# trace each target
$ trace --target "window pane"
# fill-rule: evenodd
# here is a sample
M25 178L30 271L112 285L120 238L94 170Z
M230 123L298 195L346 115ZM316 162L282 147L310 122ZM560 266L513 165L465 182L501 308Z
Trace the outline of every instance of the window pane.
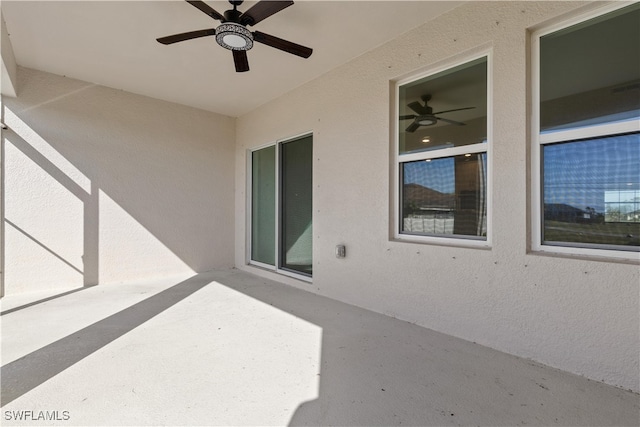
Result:
M543 198L544 202L543 241L547 244L560 244L564 242L578 243L582 246L619 245L619 249L636 250L640 245L640 133L630 134L543 146Z
M486 241L486 153L459 156L402 163L402 221L401 228L403 233L429 235L448 235L475 236Z
M281 204L282 208L281 221L281 268L292 270L308 275L312 274L312 138L311 136L282 144L281 149Z
M256 261L275 266L275 214L276 210L275 191L275 146L273 146L252 152L252 209L251 216L252 220L251 237L251 259Z
M542 37L540 41L540 129L544 131L564 129L631 119L640 117L640 3Z
M445 71L401 86L399 90L399 150L400 154L452 147L486 142L487 134L487 58L482 58Z

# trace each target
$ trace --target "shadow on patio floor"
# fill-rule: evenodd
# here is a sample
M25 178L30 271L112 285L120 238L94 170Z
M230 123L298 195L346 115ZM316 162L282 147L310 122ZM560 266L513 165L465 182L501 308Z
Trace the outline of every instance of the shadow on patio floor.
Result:
M198 276L194 276L138 303L42 348L7 364L2 366L0 376L2 380L0 406L4 406L19 397L125 334L197 291L209 283L208 279ZM73 290L45 300L47 301L76 292Z

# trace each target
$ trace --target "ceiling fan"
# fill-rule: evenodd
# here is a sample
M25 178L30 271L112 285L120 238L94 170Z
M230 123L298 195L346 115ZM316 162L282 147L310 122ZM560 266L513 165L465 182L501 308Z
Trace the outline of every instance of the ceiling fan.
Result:
M442 111L436 112L434 114L432 107L428 106L428 103L431 99L431 95L427 94L420 97L424 101L424 105L417 101L412 102L406 105L418 114L416 115L406 115L400 116L399 120L404 120L413 119L414 121L406 128L406 132L414 133L420 126L431 126L436 124L438 120L456 125L462 126L466 124L464 123L435 116L441 114L470 109L474 109L476 107L468 107Z
M187 40L208 36L215 36L217 43L224 48L232 51L236 72L249 72L247 53L253 46L254 42L258 42L303 58L308 58L312 53L312 49L259 31L249 31L246 26L252 26L295 3L291 1L280 1L264 0L260 1L244 12L237 11L237 7L242 4L244 0L228 0L234 7L223 14L219 13L202 1L186 1L214 19L223 22L216 28L199 30L162 37L157 39L159 43L167 45Z

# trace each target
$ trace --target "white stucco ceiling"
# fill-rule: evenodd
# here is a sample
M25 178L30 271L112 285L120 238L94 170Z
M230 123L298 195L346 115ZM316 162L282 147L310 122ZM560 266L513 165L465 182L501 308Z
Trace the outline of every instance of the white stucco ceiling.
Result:
M257 43L248 53L250 72L236 74L231 53L217 45L212 36L164 46L156 42L156 38L177 33L216 27L220 24L184 1L1 1L1 7L18 65L78 79L114 88L195 107L231 116L239 116L420 25L461 4L457 1L298 1L292 6L250 28L313 48L313 55L306 60ZM209 5L221 13L231 8L227 1L206 1ZM243 12L256 3L248 0L238 8Z

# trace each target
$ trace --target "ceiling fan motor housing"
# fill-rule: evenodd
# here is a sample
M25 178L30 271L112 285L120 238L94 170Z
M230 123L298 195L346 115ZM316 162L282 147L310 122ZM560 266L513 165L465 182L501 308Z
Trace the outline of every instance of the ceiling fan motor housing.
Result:
M251 32L241 24L231 22L227 22L218 26L215 31L215 35L217 43L224 48L231 50L247 51L253 47L253 36Z

